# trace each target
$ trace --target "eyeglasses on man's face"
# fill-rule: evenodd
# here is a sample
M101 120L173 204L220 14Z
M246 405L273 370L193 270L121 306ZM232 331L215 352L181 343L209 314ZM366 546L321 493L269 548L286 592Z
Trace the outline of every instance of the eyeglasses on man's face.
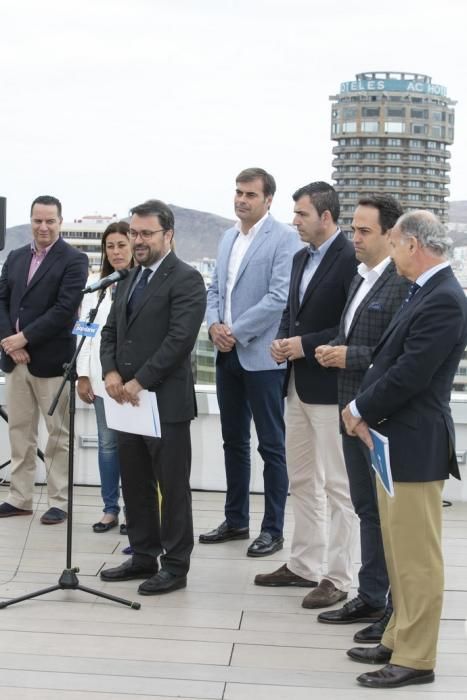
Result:
M135 240L139 236L145 241L151 240L154 235L160 232L166 233L164 229L159 229L151 231L152 230L146 230L136 231L133 229L129 229L129 235L130 239Z

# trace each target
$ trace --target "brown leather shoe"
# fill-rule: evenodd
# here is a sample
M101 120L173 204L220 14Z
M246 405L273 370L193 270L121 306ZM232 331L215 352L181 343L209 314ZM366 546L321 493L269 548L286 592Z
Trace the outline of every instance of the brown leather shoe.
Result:
M256 575L254 581L255 584L260 586L283 587L287 586L302 587L317 587L317 582L300 577L289 570L286 564L285 564L278 569L270 573Z
M332 582L326 579L322 579L318 586L312 591L306 595L302 602L302 607L307 608L318 608L327 607L347 598L348 594L347 593L336 588Z

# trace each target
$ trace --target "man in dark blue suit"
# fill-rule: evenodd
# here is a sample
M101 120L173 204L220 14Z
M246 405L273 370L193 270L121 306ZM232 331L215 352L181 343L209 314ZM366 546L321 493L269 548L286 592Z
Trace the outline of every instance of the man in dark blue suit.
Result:
M455 432L449 404L452 382L460 359L467 343L467 300L446 259L450 243L443 226L432 213L417 210L401 217L391 235L391 255L398 271L413 283L401 309L394 317L378 344L358 395L342 413L348 434L359 436L372 449L370 426L389 438L390 459L394 484L394 496L390 497L378 481L377 491L384 548L393 600L394 610L381 642L376 648L352 648L347 654L354 660L369 663L387 663L381 670L359 676L357 680L366 687L390 688L433 681L437 642L442 605L444 580L441 538L443 484L450 474L460 478L455 449Z
M4 264L0 281L0 334L1 354L0 365L7 375L6 385L11 453L10 491L5 502L0 505L0 517L31 515L36 460L38 419L40 411L45 419L49 437L45 451L49 509L41 518L42 524L56 524L66 520L67 502L68 427L67 410L68 396L65 390L52 417L47 412L62 380L63 364L70 361L75 348L75 337L72 333L88 272L88 256L73 248L60 237L61 217L61 203L53 196L40 196L31 205L32 243L12 251Z

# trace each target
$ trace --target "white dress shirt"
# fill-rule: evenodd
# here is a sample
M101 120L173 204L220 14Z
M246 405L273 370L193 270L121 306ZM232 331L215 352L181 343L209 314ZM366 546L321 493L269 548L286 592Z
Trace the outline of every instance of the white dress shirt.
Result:
M232 247L228 265L226 287L224 314L223 322L230 327L232 326L231 303L231 295L241 263L254 238L269 215L267 212L245 235L241 230L239 221L236 225L238 234Z
M389 263L391 262L391 258L388 256L373 268L368 268L366 264L362 262L357 268L357 272L363 279L347 309L345 316L344 323L345 336L347 337L350 328L356 311L362 301L368 293L384 271Z

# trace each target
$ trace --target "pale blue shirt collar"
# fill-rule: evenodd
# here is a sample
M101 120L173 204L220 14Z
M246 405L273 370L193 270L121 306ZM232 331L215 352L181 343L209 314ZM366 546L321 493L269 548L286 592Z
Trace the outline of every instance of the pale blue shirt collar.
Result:
M308 250L314 253L314 257L316 256L322 259L334 241L340 233L340 228L337 228L335 233L329 238L325 241L316 249L311 243L308 247Z
M423 273L416 279L416 283L421 287L438 272L450 266L449 261L442 261L444 262L437 264L439 265L434 266L427 270Z

